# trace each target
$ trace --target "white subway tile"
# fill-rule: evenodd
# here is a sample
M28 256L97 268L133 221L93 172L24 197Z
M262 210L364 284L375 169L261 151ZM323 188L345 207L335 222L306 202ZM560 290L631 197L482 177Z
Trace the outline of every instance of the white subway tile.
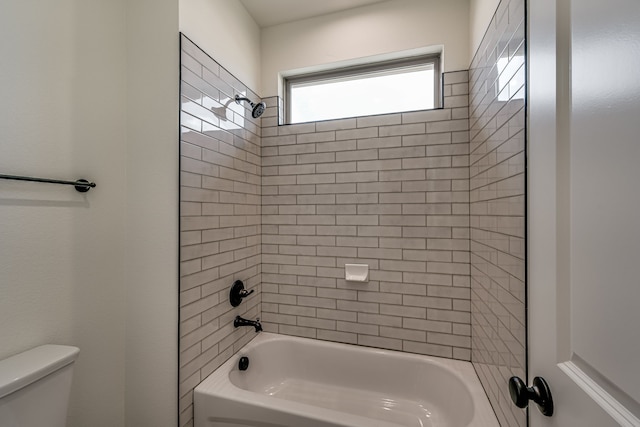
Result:
M402 341L397 339L388 338L372 336L368 335L358 335L358 344L361 345L368 346L385 348L395 350L402 350Z
M378 127L371 127L369 128L365 128L349 130L340 130L336 131L336 140L347 140L356 139L373 138L378 137Z
M390 125L400 124L402 120L402 114L387 114L385 115L381 115L361 117L357 118L357 128L377 126Z

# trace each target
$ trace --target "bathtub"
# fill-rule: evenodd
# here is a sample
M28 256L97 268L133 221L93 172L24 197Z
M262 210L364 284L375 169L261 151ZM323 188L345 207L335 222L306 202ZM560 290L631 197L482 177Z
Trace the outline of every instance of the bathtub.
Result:
M466 362L274 334L262 332L195 388L194 399L195 427L443 427L500 427L471 364ZM239 359L244 356L248 357L249 363L247 370L239 370Z

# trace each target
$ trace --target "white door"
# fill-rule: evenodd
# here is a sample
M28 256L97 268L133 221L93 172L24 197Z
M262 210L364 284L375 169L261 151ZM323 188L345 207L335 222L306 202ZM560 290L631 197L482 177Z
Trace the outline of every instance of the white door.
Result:
M529 332L529 385L534 376L542 376L549 382L555 405L555 414L548 419L530 404L530 425L534 427L548 426L575 427L640 426L640 0L529 0L529 138L528 142Z

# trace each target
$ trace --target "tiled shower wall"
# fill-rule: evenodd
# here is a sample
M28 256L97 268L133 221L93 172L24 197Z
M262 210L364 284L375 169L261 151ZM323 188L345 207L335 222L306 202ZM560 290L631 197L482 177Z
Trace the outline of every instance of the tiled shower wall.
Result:
M254 100L258 97L183 35L181 41L181 122L180 259L180 369L179 374L180 426L193 426L193 390L196 385L225 361L256 334L252 328L233 328L233 318L238 315L254 318L260 316L261 251L261 185L260 120L252 119L250 110L233 102L234 94L243 94ZM246 287L257 291L235 309L227 302L230 285L237 279L243 280Z
M257 96L187 39L182 37L181 134L180 426L192 426L193 388L255 335L247 328L233 330L232 321L237 314L253 318L261 316L267 331L468 360L472 360L503 426L525 426L524 413L511 405L505 383L511 374L525 377L524 244L524 68L518 66L524 54L524 0L502 1L469 71L444 74L444 109L278 126L283 106L278 98L267 98L268 108L261 120L252 119L249 110L231 101L236 92L257 100ZM228 303L228 289L236 278L257 291L235 310ZM345 263L367 263L371 269L368 283L350 283L343 280Z
M524 86L525 26L524 0L502 0L470 68L470 190L471 264L472 342L472 360L502 426L526 426L526 413L511 403L507 385L508 378L515 374L526 379L525 242L525 90Z
M278 126L279 98L266 99L270 106L263 120L262 157L263 174L262 219L263 241L262 308L266 331L469 360L471 355L469 245L468 90L468 71L444 74L444 109ZM369 283L345 282L345 263L361 263L370 265Z

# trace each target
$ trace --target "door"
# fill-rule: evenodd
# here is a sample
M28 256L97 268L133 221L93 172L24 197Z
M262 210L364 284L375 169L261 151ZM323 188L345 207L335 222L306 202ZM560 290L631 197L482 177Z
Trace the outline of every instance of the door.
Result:
M530 405L530 425L534 427L549 426L574 427L640 426L640 0L530 0L528 8L529 30L529 71L528 210L529 384L534 376L543 376L549 382L555 405L555 414L550 418L542 416L534 404Z

